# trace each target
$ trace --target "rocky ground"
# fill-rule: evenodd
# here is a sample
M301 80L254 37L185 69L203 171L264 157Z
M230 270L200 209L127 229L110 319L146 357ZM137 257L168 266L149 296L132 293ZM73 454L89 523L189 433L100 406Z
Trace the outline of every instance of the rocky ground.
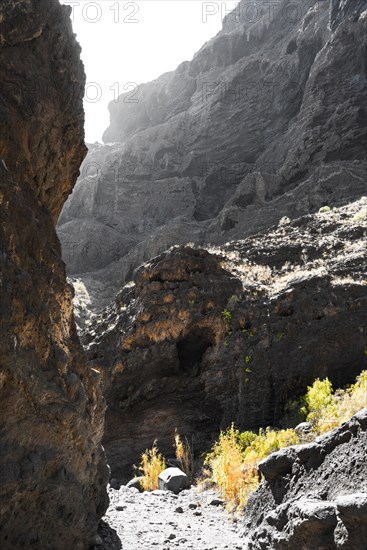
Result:
M151 550L155 548L159 550L168 550L173 548L203 550L222 550L227 549L234 550L243 548L240 535L241 523L238 518L226 511L220 499L212 490L207 490L200 493L193 489L182 491L178 496L170 492L158 491L139 493L137 489L123 486L118 491L109 487L110 506L101 524L99 532L99 543L91 550Z
M367 439L367 409L366 407L341 426L317 438L315 442L283 449L271 455L259 464L259 470L264 477L259 487L250 498L245 511L243 548L247 550L293 550L298 548L304 550L365 550L367 545L367 465L365 460Z
M293 550L297 548L304 550L364 550L367 546L367 476L365 456L367 429L367 407L340 426L319 437L313 442L285 448L270 455L259 464L262 481L257 490L251 495L243 517L231 514L225 509L223 501L213 489L199 490L193 487L176 495L169 491L156 491L139 493L138 489L122 486L117 490L109 487L110 506L100 525L95 546L90 550L169 550L173 548L203 550Z

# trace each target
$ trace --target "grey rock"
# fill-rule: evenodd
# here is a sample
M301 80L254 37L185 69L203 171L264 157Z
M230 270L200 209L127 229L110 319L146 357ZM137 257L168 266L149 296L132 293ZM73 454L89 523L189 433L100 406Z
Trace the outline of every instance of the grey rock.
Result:
M143 492L144 489L143 488L141 484L142 478L142 476L138 476L130 480L126 485L129 488L134 488L138 490L139 492Z
M311 431L312 427L311 423L307 422L301 422L295 427L295 431L301 434L307 434Z
M204 45L191 61L139 88L137 104L125 103L126 95L110 105L110 125L105 134L106 145L91 145L78 182L60 217L58 230L69 275L73 277L77 289L84 284L89 302L88 310L99 311L110 301L139 265L176 244L224 243L270 227L286 215L289 219L316 211L321 207L340 205L360 197L365 191L366 149L366 130L362 115L366 99L366 80L362 61L365 54L366 18L362 16L364 1L354 2L352 10L345 7L350 2L305 0L295 18L286 16L288 0L276 1L270 21L268 9L260 9L258 20L251 23L246 16L224 24L222 31ZM88 318L77 293L76 299L78 320L83 325ZM242 0L239 9L246 14L246 0Z
M224 504L224 500L217 498L215 498L209 501L209 505L216 506L220 506Z
M116 490L119 490L122 484L117 478L112 478L110 481L110 487Z
M287 474L291 472L295 457L295 452L292 447L288 447L270 455L258 464L258 469L261 474L263 474L266 480L270 480L275 479L278 475L282 475Z
M292 447L290 452L272 454L265 463L265 478L258 489L250 498L245 510L243 536L244 535L244 550L261 550L265 547L274 550L280 550L301 547L305 550L324 548L328 550L336 550L340 548L351 550L364 550L367 545L367 469L364 452L367 442L367 431L363 423L367 410L365 409L340 427L318 438L317 442L311 444ZM292 467L278 467L279 456L293 461Z
M189 486L189 480L186 474L178 468L171 467L164 470L159 476L158 480L160 489L164 491L171 491L176 494Z

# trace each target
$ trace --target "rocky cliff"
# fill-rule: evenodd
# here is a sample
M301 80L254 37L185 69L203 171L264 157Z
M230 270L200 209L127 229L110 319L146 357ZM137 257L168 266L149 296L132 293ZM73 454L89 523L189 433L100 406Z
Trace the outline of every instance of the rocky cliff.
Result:
M366 1L310 0L290 3L286 0L267 5L250 3L242 0L234 12L227 16L218 35L204 45L191 61L182 63L174 72L167 73L110 104L111 123L104 136L107 145L91 145L79 180L61 215L58 229L69 274L78 280L91 309L98 308L108 303L137 266L175 244L223 243L269 227L285 215L296 217L315 211L324 204L339 205L360 197L365 188L366 160Z
M366 198L350 205L291 220L284 219L270 230L210 251L177 246L136 270L133 282L124 288L113 305L105 310L84 333L82 339L93 367L101 372L108 404L104 442L113 476L123 479L131 475L131 465L138 462L140 453L157 438L159 446L168 456L172 453L172 439L175 428L190 439L196 452L206 449L220 427L226 427L233 421L242 429L281 424L289 401L302 394L315 378L329 376L336 388L351 382L362 369L365 358L366 294L365 275Z
M84 354L76 333L72 302L73 292L67 282L55 225L63 205L75 182L85 153L82 102L85 78L78 45L72 31L69 8L59 4L58 0L3 0L0 9L0 76L2 84L0 99L1 120L0 143L0 240L1 244L0 313L0 444L1 500L0 545L4 550L32 548L43 550L87 549L96 532L99 519L105 511L108 501L105 487L108 471L100 443L103 430L104 403L98 384L98 373L87 367Z
M315 443L288 448L271 455L258 466L264 479L258 490L251 496L245 512L244 531L244 550L260 550L270 548L274 550L292 550L297 547L306 550L364 550L367 546L367 464L365 458L365 451L367 443L367 408L340 427L318 438Z

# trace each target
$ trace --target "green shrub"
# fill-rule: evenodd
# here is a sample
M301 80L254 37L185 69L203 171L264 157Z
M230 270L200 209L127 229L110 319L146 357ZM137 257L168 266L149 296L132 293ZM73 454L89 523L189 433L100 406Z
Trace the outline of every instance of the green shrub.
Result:
M356 383L345 389L340 389L333 393L332 385L328 378L321 380L318 379L309 387L305 397L305 406L301 411L306 413L306 420L311 423L315 432L319 434L323 433L338 426L343 422L347 421L350 417L361 409L367 406L367 371L363 371L356 379Z
M261 429L256 433L251 431L239 432L232 423L230 428L221 432L219 438L205 458L206 471L206 479L217 486L227 502L227 506L231 509L241 509L245 506L249 496L257 487L259 483L257 468L259 462L270 454L288 446L298 444L300 441L295 429L288 429L278 430L269 428ZM314 436L335 427L346 421L361 409L367 406L367 371L363 371L356 379L356 383L346 389L333 392L332 385L327 377L323 380L317 379L308 389L306 395L293 403L294 406L303 402L302 413L313 426Z
M228 309L224 309L222 312L223 319L228 322L230 322L232 318L232 314Z

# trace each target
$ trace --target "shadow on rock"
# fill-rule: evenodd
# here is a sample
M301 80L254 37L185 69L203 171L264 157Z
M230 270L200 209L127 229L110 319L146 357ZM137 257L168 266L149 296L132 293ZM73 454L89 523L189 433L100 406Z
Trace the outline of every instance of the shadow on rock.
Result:
M106 521L101 521L99 525L98 532L98 536L100 540L98 544L93 546L90 550L122 550L122 544L120 539L115 529L113 529Z

